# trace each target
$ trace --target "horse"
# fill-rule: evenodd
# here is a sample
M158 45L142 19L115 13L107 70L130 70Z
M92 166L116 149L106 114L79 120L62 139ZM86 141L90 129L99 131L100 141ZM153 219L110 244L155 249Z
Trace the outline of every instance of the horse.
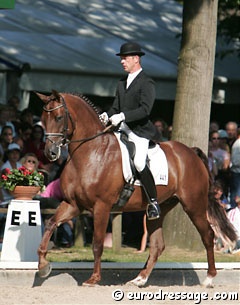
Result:
M38 251L39 260L38 265L38 273L40 277L47 277L51 271L51 265L46 259L48 243L55 228L61 224L81 214L85 210L92 211L94 222L94 227L92 247L94 259L93 271L89 279L85 281L82 285L95 286L101 279L101 258L103 251L103 244L109 217L112 207L116 203L125 184L122 167L122 159L119 144L113 132L104 126L99 117L99 113L93 103L82 94L60 93L53 90L51 94L47 96L36 92L37 96L43 101L43 109L41 120L46 132L45 154L51 162L59 158L62 146L68 145L69 155L60 178L64 198L46 226ZM180 202L183 208L198 231L206 250L208 265L207 275L204 282L204 286L212 286L212 282L217 273L215 268L214 251L214 233L208 220L208 212L211 211L212 217L220 228L223 235L227 235L232 240L236 239L235 233L227 219L210 197L211 189L211 181L205 154L199 149L197 151L177 141L161 142L161 148L165 152L168 162L168 170L169 176L168 185L157 185L158 200L161 207L161 217L155 220L147 220L147 229L149 234L150 246L149 255L143 268L135 279L129 281L133 284L140 287L146 284L157 260L165 248L162 229L163 220L167 213ZM124 211L145 211L148 201L141 186L136 186L134 192L127 202L120 210Z

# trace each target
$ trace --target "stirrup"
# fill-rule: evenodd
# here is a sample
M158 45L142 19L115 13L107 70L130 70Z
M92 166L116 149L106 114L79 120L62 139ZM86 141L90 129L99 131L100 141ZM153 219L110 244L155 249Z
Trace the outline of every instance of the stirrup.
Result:
M158 201L154 201L154 202L149 203L147 206L146 212L148 220L154 220L159 218L160 216L160 208L158 203L156 202Z

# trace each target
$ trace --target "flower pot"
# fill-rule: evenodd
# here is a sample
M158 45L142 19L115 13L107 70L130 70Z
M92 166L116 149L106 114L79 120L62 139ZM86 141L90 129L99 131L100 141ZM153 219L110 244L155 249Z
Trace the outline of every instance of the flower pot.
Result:
M14 190L10 193L13 195L14 199L21 200L32 200L33 197L39 192L40 188L41 187L35 186L16 186Z

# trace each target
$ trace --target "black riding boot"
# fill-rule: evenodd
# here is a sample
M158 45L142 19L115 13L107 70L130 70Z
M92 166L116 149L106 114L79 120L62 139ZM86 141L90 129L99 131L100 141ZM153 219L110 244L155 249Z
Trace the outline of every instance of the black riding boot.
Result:
M157 199L157 193L154 179L150 170L147 165L146 165L143 171L137 173L139 173L140 180L142 184L148 199L149 203L147 207L146 213L149 220L153 220L159 218L160 216L160 208Z

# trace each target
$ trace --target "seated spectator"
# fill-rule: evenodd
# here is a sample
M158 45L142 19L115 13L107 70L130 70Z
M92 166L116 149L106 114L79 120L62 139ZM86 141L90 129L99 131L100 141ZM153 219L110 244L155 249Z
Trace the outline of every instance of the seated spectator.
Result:
M220 180L223 182L224 190L225 195L228 196L229 181L229 177L230 157L230 153L225 150L221 148L220 147L220 140L218 132L214 132L210 133L210 139L211 143L210 152L216 161L218 172L217 176L215 178L216 180Z
M163 119L159 118L158 118L154 120L153 119L153 123L156 128L157 131L161 137L161 141L163 142L164 141L168 141L169 139L169 134L168 125Z
M228 137L227 142L230 148L230 152L232 147L232 146L237 138L237 132L238 126L236 122L229 121L226 125L225 127L226 133L227 131Z
M212 146L212 142L210 141L209 140L208 151L208 164L210 173L212 177L212 180L215 181L216 179L216 177L218 173L217 161L215 159L211 151Z
M233 209L230 210L227 215L230 221L234 227L236 231L238 237L237 239L235 248L233 249L233 253L238 252L240 251L240 195L238 196L236 196L235 200L237 204L237 206Z
M219 123L218 122L213 120L213 121L210 122L209 130L209 134L210 133L215 131L216 133L219 129Z
M0 137L0 155L1 155L3 160L6 159L6 153L8 149L9 144L13 142L13 131L11 127L11 126L6 125L4 126L3 126Z
M228 140L228 136L227 132L223 129L219 129L221 130L218 130L219 138L219 147L225 150L229 153L230 153L230 148L227 142Z
M215 235L214 239L215 245L215 249L218 250L222 251L224 253L231 253L235 246L235 242L233 242L228 239L224 239L218 231L217 233L216 226L210 221L211 225ZM223 210L225 211L227 216L232 211L231 206L228 201L228 200L224 194L223 189L222 183L218 181L214 183L214 196L216 200L216 203L220 205Z
M35 154L33 153L28 153L26 154L25 154L21 160L22 166L23 166L29 170L30 171L37 171L38 169L38 164L39 162Z
M45 147L45 143L44 138L45 132L42 126L37 124L35 126L34 124L32 131L32 135L31 137L25 144L23 152L24 154L29 152L34 153L39 161L39 169L43 169L48 172L52 171L51 170L52 164L47 158L45 155L44 151Z
M240 129L239 127L237 138L234 143L231 150L231 158L230 177L230 202L232 207L236 207L237 203L235 201L236 195L237 197L240 193Z
M20 105L20 100L18 96L11 96L8 100L7 104L12 107L17 111L18 111L19 103Z
M32 111L28 108L26 108L22 110L20 115L20 119L21 123L27 123L31 125L32 127L34 123L34 117Z
M16 135L15 128L14 124L10 121L12 118L10 107L7 105L0 105L0 132L2 132L2 127L6 125L11 127L12 128L13 136L14 138Z
M21 167L22 165L19 160L20 158L20 149L19 145L15 143L10 143L12 144L9 144L7 152L6 151L7 158L6 162L1 166L1 170L0 172L3 173L6 168L12 169L16 169ZM8 190L4 189L5 188L0 188L0 201L3 203L8 204L9 201L13 199L13 197ZM0 242L2 242L4 233L5 223L6 219L6 215L0 213Z
M18 144L14 143L10 143L6 152L7 158L4 164L2 165L1 170L3 170L6 168L12 169L16 169L22 166L21 162L19 161L20 159L20 147Z
M214 184L214 195L217 202L223 207L225 211L229 211L227 210L231 209L231 206L227 198L224 193L224 189L222 183L220 181L216 181Z
M14 106L8 106L8 118L7 122L10 122L10 125L13 125L15 130L13 131L15 131L14 136L18 135L17 134L17 127L20 122L20 121L18 117L18 113Z
M19 145L22 152L25 151L25 146L26 144L29 140L31 138L33 126L28 123L21 123L18 130L18 136L13 139L13 141Z
M6 153L7 159L3 165L1 167L1 173L3 173L5 168L12 169L17 169L21 167L22 165L20 161L20 149L19 145L15 143L11 143L10 145L9 143L8 149ZM8 201L12 199L13 197L8 191L2 188L1 189L0 195L1 201Z

